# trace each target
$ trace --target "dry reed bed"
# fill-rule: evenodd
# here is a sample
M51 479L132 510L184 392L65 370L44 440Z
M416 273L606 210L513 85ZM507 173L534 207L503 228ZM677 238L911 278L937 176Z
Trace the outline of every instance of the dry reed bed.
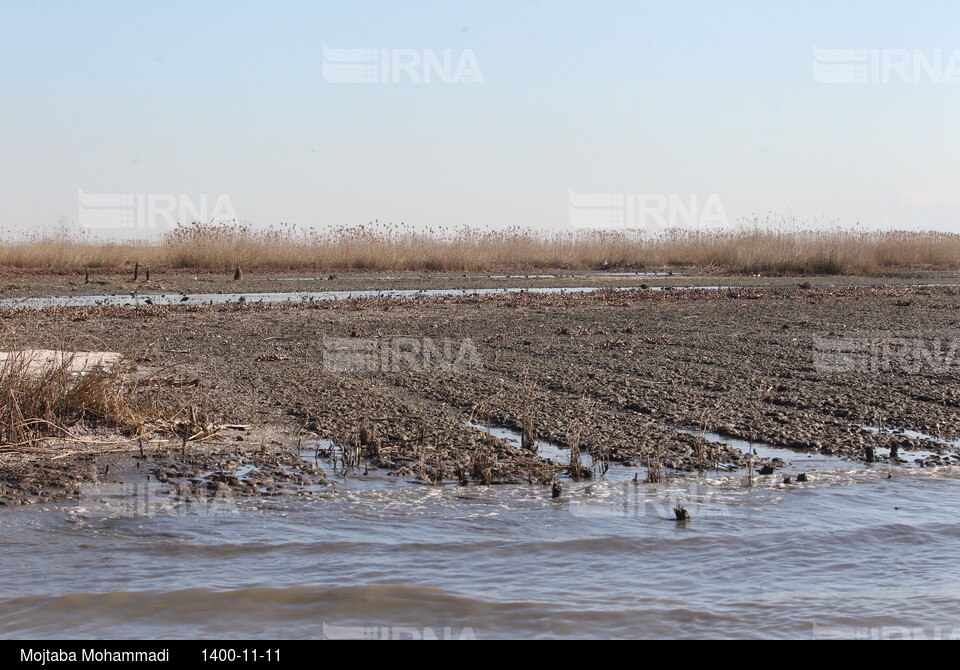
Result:
M791 226L773 227L756 223L732 230L705 232L679 230L653 235L634 230L549 232L518 228L493 231L466 228L419 231L403 226L375 225L339 228L325 231L284 226L278 229L259 230L239 225L192 225L179 227L157 241L109 242L82 235L40 235L0 243L0 267L67 270L127 268L134 265L201 270L278 270L489 271L542 269L569 270L688 267L711 268L732 273L777 275L882 274L905 268L954 268L960 266L960 235L945 232L865 231L842 229L804 230Z

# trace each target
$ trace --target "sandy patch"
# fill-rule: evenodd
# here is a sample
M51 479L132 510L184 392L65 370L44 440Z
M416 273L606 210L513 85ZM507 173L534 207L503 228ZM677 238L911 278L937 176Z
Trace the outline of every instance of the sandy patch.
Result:
M108 368L119 363L123 358L122 354L114 352L75 352L39 349L30 349L14 352L0 352L0 366L7 370L9 366L14 366L31 374L38 374L64 365L70 373L80 373L98 367Z

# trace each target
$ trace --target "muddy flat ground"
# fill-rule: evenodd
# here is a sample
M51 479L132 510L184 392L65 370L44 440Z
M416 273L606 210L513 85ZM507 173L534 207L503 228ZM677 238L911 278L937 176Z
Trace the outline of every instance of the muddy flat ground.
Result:
M547 482L570 471L541 456L492 438L468 423L532 431L535 438L618 462L689 472L705 462L743 464L743 453L697 435L705 432L798 450L863 458L894 446L905 460L912 449L933 452L932 463L952 459L960 426L957 344L960 340L960 288L947 286L910 287L907 280L849 280L792 278L765 281L776 285L739 289L454 296L425 300L371 298L303 305L144 306L2 310L1 346L120 352L163 385L180 385L219 422L253 427L243 431L224 430L212 439L190 447L190 459L171 445L143 466L164 479L218 469L228 470L256 458L273 458L276 471L294 445L312 444L359 456L367 468L431 483ZM68 496L74 482L106 474L91 455L57 461L2 454L3 498L8 502ZM330 474L293 461L292 480ZM643 283L686 281L675 277L646 277ZM54 284L35 284L28 294L41 295ZM924 435L890 433L900 428Z
M0 300L52 296L115 296L189 293L243 293L313 291L354 291L515 288L624 287L688 287L692 286L791 287L804 283L823 288L858 286L868 287L880 282L891 285L943 283L960 283L960 271L906 270L884 278L837 276L804 277L726 276L718 272L688 269L636 271L598 271L532 270L527 273L511 271L500 274L454 273L372 273L368 271L340 272L336 274L313 272L246 273L241 281L233 281L233 273L201 272L155 268L147 280L145 268L140 270L138 279L134 282L132 269L123 273L93 270L87 278L82 271L51 272L36 270L17 270L0 268Z

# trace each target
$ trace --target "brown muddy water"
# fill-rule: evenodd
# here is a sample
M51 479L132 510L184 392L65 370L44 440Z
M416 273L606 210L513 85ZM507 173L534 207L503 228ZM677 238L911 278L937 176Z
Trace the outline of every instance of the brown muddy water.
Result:
M703 638L956 637L960 632L960 588L954 576L960 564L960 468L869 465L827 456L759 448L757 456L784 459L784 468L747 486L744 471L716 471L679 477L662 484L644 484L645 470L614 464L603 479L564 483L564 497L552 500L550 487L531 485L477 486L427 486L358 469L339 472L321 498L180 498L132 473L123 485L89 485L75 502L2 510L0 630L8 638L128 637L253 638ZM675 521L674 506L685 505L692 521ZM802 472L809 476L806 483L782 483ZM564 459L564 450L548 451L549 458Z

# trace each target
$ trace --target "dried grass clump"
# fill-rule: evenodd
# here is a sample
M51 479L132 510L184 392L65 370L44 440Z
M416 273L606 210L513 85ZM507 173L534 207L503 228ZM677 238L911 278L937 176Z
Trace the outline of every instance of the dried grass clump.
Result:
M36 448L50 440L65 442L90 442L77 434L84 428L102 427L134 439L157 431L186 440L203 437L209 426L204 416L199 418L195 408L184 404L176 406L162 400L158 387L150 390L143 380L129 374L119 365L95 365L78 369L72 354L38 360L35 352L28 350L8 352L0 367L0 450L7 451Z

